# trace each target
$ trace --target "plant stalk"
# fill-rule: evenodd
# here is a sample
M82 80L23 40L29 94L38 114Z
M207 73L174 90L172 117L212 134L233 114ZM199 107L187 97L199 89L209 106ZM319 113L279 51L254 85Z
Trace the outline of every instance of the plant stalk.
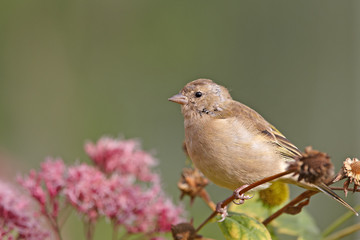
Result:
M251 184L244 188L239 192L240 195L254 188L267 182L269 182L281 177L289 174L294 172L296 170L292 169L290 169L288 170L275 175L268 177L256 182ZM216 210L214 211L213 211L211 215L200 224L196 230L196 232L199 232L203 226L204 226L213 218L218 214ZM235 198L234 194L233 194L222 202L221 207L223 208L233 201Z

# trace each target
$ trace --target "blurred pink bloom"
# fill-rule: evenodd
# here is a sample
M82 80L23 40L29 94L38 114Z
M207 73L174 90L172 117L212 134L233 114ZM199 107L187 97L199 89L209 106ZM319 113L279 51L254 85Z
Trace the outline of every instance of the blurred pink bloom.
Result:
M104 174L94 167L84 164L80 164L82 165L71 167L68 170L67 186L66 184L65 194L69 202L81 213L85 214L85 215L89 221L95 221L99 215L98 205L103 203L101 203L103 199L102 197L106 191L104 184L106 180Z
M132 140L122 140L103 137L94 144L89 142L85 144L85 151L98 167L106 173L112 176L102 184L102 196L106 198L101 202L105 203L102 207L97 210L114 221L118 224L123 226L131 233L144 233L149 234L159 232L166 232L170 231L171 225L176 224L183 220L180 216L183 212L183 208L175 206L165 195L160 186L160 178L157 174L152 173L151 169L157 162L151 155L141 150L139 142ZM145 182L151 182L150 184Z
M31 210L30 199L15 190L13 186L0 181L0 239L28 239L30 240L47 239L49 235L47 232L43 231L41 227L42 223L40 222L41 218L38 218L33 210Z
M184 212L183 208L179 206L175 206L171 201L164 196L164 193L161 192L157 194L147 194L152 191L148 191L150 192L145 193L143 199L140 199L134 207L134 215L131 221L123 224L129 233L145 233L149 234L153 233L168 232L171 230L171 225L175 225L185 220L181 216Z
M43 213L47 212L46 211L46 194L42 187L41 186L41 179L39 175L35 170L31 170L28 177L22 178L23 177L18 177L18 181L23 187L27 189L33 198L39 203Z
M67 180L67 185L65 193L70 203L80 212L84 214L89 221L96 221L99 216L104 216L112 220L115 224L124 226L130 233L146 233L165 232L170 231L171 224L177 224L182 220L180 216L183 211L183 209L172 204L170 200L165 199L158 184L146 188L135 181L135 179L128 176L122 176L118 174L113 174L108 178L100 171L97 168L82 164L81 165L69 168L69 176Z
M141 197L142 189L138 186L134 184L135 179L128 176L122 176L118 174L112 174L109 179L104 182L104 192L101 206L99 206L99 210L101 214L117 222L117 224L121 224L127 221L131 218L133 213L132 209L138 197ZM121 215L121 219L117 219L119 215Z
M155 209L154 212L155 216L157 216L156 221L155 227L154 231L159 232L168 232L171 230L171 226L179 223L185 221L185 219L179 217L185 212L183 208L179 206L175 206L170 199L163 197L154 202L154 206L151 206Z
M117 172L125 175L129 174L134 176L139 180L148 182L155 181L158 175L151 173L151 167L157 164L155 159L149 154L139 149L140 145L137 141L133 140L126 140L114 139L106 137L102 137L96 144L89 142L85 144L85 151L94 162L102 170L107 173Z
M34 199L39 203L42 215L48 219L55 233L60 234L58 214L59 208L65 204L70 204L80 213L84 216L90 227L89 236L93 233L92 227L99 217L108 218L113 224L121 226L129 233L140 233L153 237L158 233L169 232L172 225L179 223L182 219L183 208L174 205L165 195L161 187L159 175L152 172L152 168L156 163L155 159L149 154L141 150L138 143L132 140L123 140L107 138L102 138L95 144L89 143L85 144L85 150L97 166L90 166L84 163L76 166L66 167L61 159L53 159L49 158L42 164L39 172L32 170L28 176L19 178L19 182L26 188ZM58 202L63 199L66 202Z
M38 201L40 205L43 214L48 215L55 219L58 213L59 203L57 198L63 189L65 185L65 175L66 167L61 159L57 159L47 158L41 165L41 169L38 173L34 170L31 170L29 176L25 177L19 177L18 180L21 185L28 190L32 197ZM45 184L45 191L42 185ZM51 212L49 213L49 209Z
M41 170L39 174L40 177L43 181L44 182L49 194L50 198L52 198L56 197L63 188L65 184L65 175L66 167L62 160L58 158L57 159L47 158L41 165Z

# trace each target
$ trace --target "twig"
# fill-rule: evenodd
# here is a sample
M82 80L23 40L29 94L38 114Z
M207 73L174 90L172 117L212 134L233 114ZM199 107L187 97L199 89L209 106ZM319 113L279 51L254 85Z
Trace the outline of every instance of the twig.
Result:
M240 195L256 187L265 183L281 177L288 174L292 173L296 170L292 169L290 169L288 170L275 175L268 177L256 182L249 185L243 189L239 192ZM196 230L196 233L214 217L218 214L216 211L213 211L211 215L202 223L200 224ZM233 201L235 198L234 194L233 194L222 202L221 207L223 208Z
M212 201L211 200L209 195L205 189L202 189L198 194L203 200L210 208L213 211L217 210L216 209L216 204Z
M49 213L46 207L43 213L42 211L42 214L48 221L52 229L54 234L55 234L55 239L58 240L62 240L61 231L59 225L57 221L57 219L53 218Z
M332 190L342 190L343 192L344 188L345 187L331 187ZM354 188L349 188L346 190L354 192ZM355 192L360 192L360 189L355 189Z
M94 236L94 222L90 220L85 222L84 221L84 225L85 235L87 240L92 240Z
M319 192L317 191L315 191L309 190L304 192L297 197L291 201L286 205L273 214L263 221L263 224L266 225L270 223L273 220L278 217L283 213L287 211L290 207L294 206L298 203L307 198L309 198L315 194ZM331 187L332 190L344 190L343 188L337 187ZM348 190L353 191L353 189L350 189ZM359 191L359 190L360 189L356 190Z
M273 220L279 216L283 213L290 207L294 206L299 203L305 199L307 199L318 192L316 191L308 190L304 192L297 197L295 198L283 207L270 216L262 222L265 226L271 222Z

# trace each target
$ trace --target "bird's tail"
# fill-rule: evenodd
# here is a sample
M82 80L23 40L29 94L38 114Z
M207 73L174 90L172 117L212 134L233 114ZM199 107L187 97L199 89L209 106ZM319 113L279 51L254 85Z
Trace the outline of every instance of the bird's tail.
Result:
M323 183L316 185L317 189L329 196L331 197L337 201L356 214L356 216L359 216L359 214L345 201L332 190L331 189L330 187Z

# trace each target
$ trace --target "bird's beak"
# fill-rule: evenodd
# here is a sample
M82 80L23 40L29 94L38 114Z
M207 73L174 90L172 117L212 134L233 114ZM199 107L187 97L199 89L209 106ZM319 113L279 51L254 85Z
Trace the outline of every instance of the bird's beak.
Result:
M178 94L177 94L168 99L168 100L179 104L184 105L188 103L188 100L186 96L185 96L180 93Z

